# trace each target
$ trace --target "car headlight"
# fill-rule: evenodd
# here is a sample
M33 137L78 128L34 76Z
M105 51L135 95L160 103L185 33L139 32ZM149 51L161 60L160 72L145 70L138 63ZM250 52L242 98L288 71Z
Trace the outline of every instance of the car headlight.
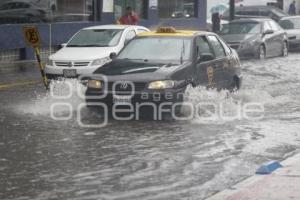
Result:
M97 59L93 61L91 65L94 66L101 66L105 64L111 60L107 57L105 58Z
M50 59L47 60L47 65L52 66L54 66L54 61Z
M163 81L155 81L150 83L148 87L148 89L158 90L165 89L169 89L174 88L175 84L175 82L170 80L167 80Z
M241 48L248 48L252 47L256 44L258 40L254 39L254 40L247 41L241 44Z
M98 80L89 80L88 82L88 86L87 84L88 88L97 89L101 89L102 87L102 82Z

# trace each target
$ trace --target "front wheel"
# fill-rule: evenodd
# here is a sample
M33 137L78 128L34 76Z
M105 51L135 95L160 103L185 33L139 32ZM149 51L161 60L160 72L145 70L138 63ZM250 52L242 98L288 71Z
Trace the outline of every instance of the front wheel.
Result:
M258 52L258 54L257 58L261 60L265 59L266 57L266 49L264 45L260 45Z
M230 91L233 92L238 91L240 89L241 85L241 81L239 77L235 76L234 76L230 87Z
M282 57L287 57L288 55L288 46L287 42L284 42L282 49Z

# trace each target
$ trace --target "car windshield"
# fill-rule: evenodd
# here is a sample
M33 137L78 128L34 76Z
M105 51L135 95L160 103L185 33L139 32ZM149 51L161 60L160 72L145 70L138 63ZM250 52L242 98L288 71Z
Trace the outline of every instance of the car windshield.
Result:
M260 24L255 22L248 23L244 23L240 22L242 23L234 23L224 24L220 33L221 34L223 35L228 34L256 34L261 32L261 28Z
M75 35L68 44L67 47L108 47L115 46L118 44L123 31L124 30L116 29L89 29L87 30L82 30Z
M282 28L287 30L292 29L300 29L300 18L294 18L292 19L286 19L279 22L279 23Z
M142 60L163 61L179 61L177 62L188 60L190 59L191 49L191 39L187 38L177 38L155 37L140 37L142 38L137 38L131 41L118 56L118 59Z

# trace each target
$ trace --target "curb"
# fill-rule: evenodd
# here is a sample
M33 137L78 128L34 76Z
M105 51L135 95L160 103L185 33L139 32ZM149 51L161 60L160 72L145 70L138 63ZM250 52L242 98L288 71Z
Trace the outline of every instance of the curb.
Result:
M287 167L297 165L296 163L300 161L300 152L296 151L298 152L294 152L291 157L289 157L281 162L280 163L283 167L273 172L272 174L268 175L264 175L256 174L239 182L233 186L222 191L216 193L211 196L206 198L206 200L221 200L232 199L231 197L238 193L238 192L245 191L256 183L261 182L268 177L275 176L279 174L286 173L285 171L285 167Z
M1 71L14 70L21 70L27 68L32 68L37 66L37 65L36 61L21 61L19 62L0 62L0 73Z

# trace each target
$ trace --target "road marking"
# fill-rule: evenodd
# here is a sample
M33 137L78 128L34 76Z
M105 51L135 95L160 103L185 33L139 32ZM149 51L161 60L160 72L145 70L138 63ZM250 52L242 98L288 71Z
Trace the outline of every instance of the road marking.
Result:
M33 85L38 83L41 81L23 81L25 82L21 82L6 84L0 84L0 90L10 89L11 88L20 86L29 85Z

